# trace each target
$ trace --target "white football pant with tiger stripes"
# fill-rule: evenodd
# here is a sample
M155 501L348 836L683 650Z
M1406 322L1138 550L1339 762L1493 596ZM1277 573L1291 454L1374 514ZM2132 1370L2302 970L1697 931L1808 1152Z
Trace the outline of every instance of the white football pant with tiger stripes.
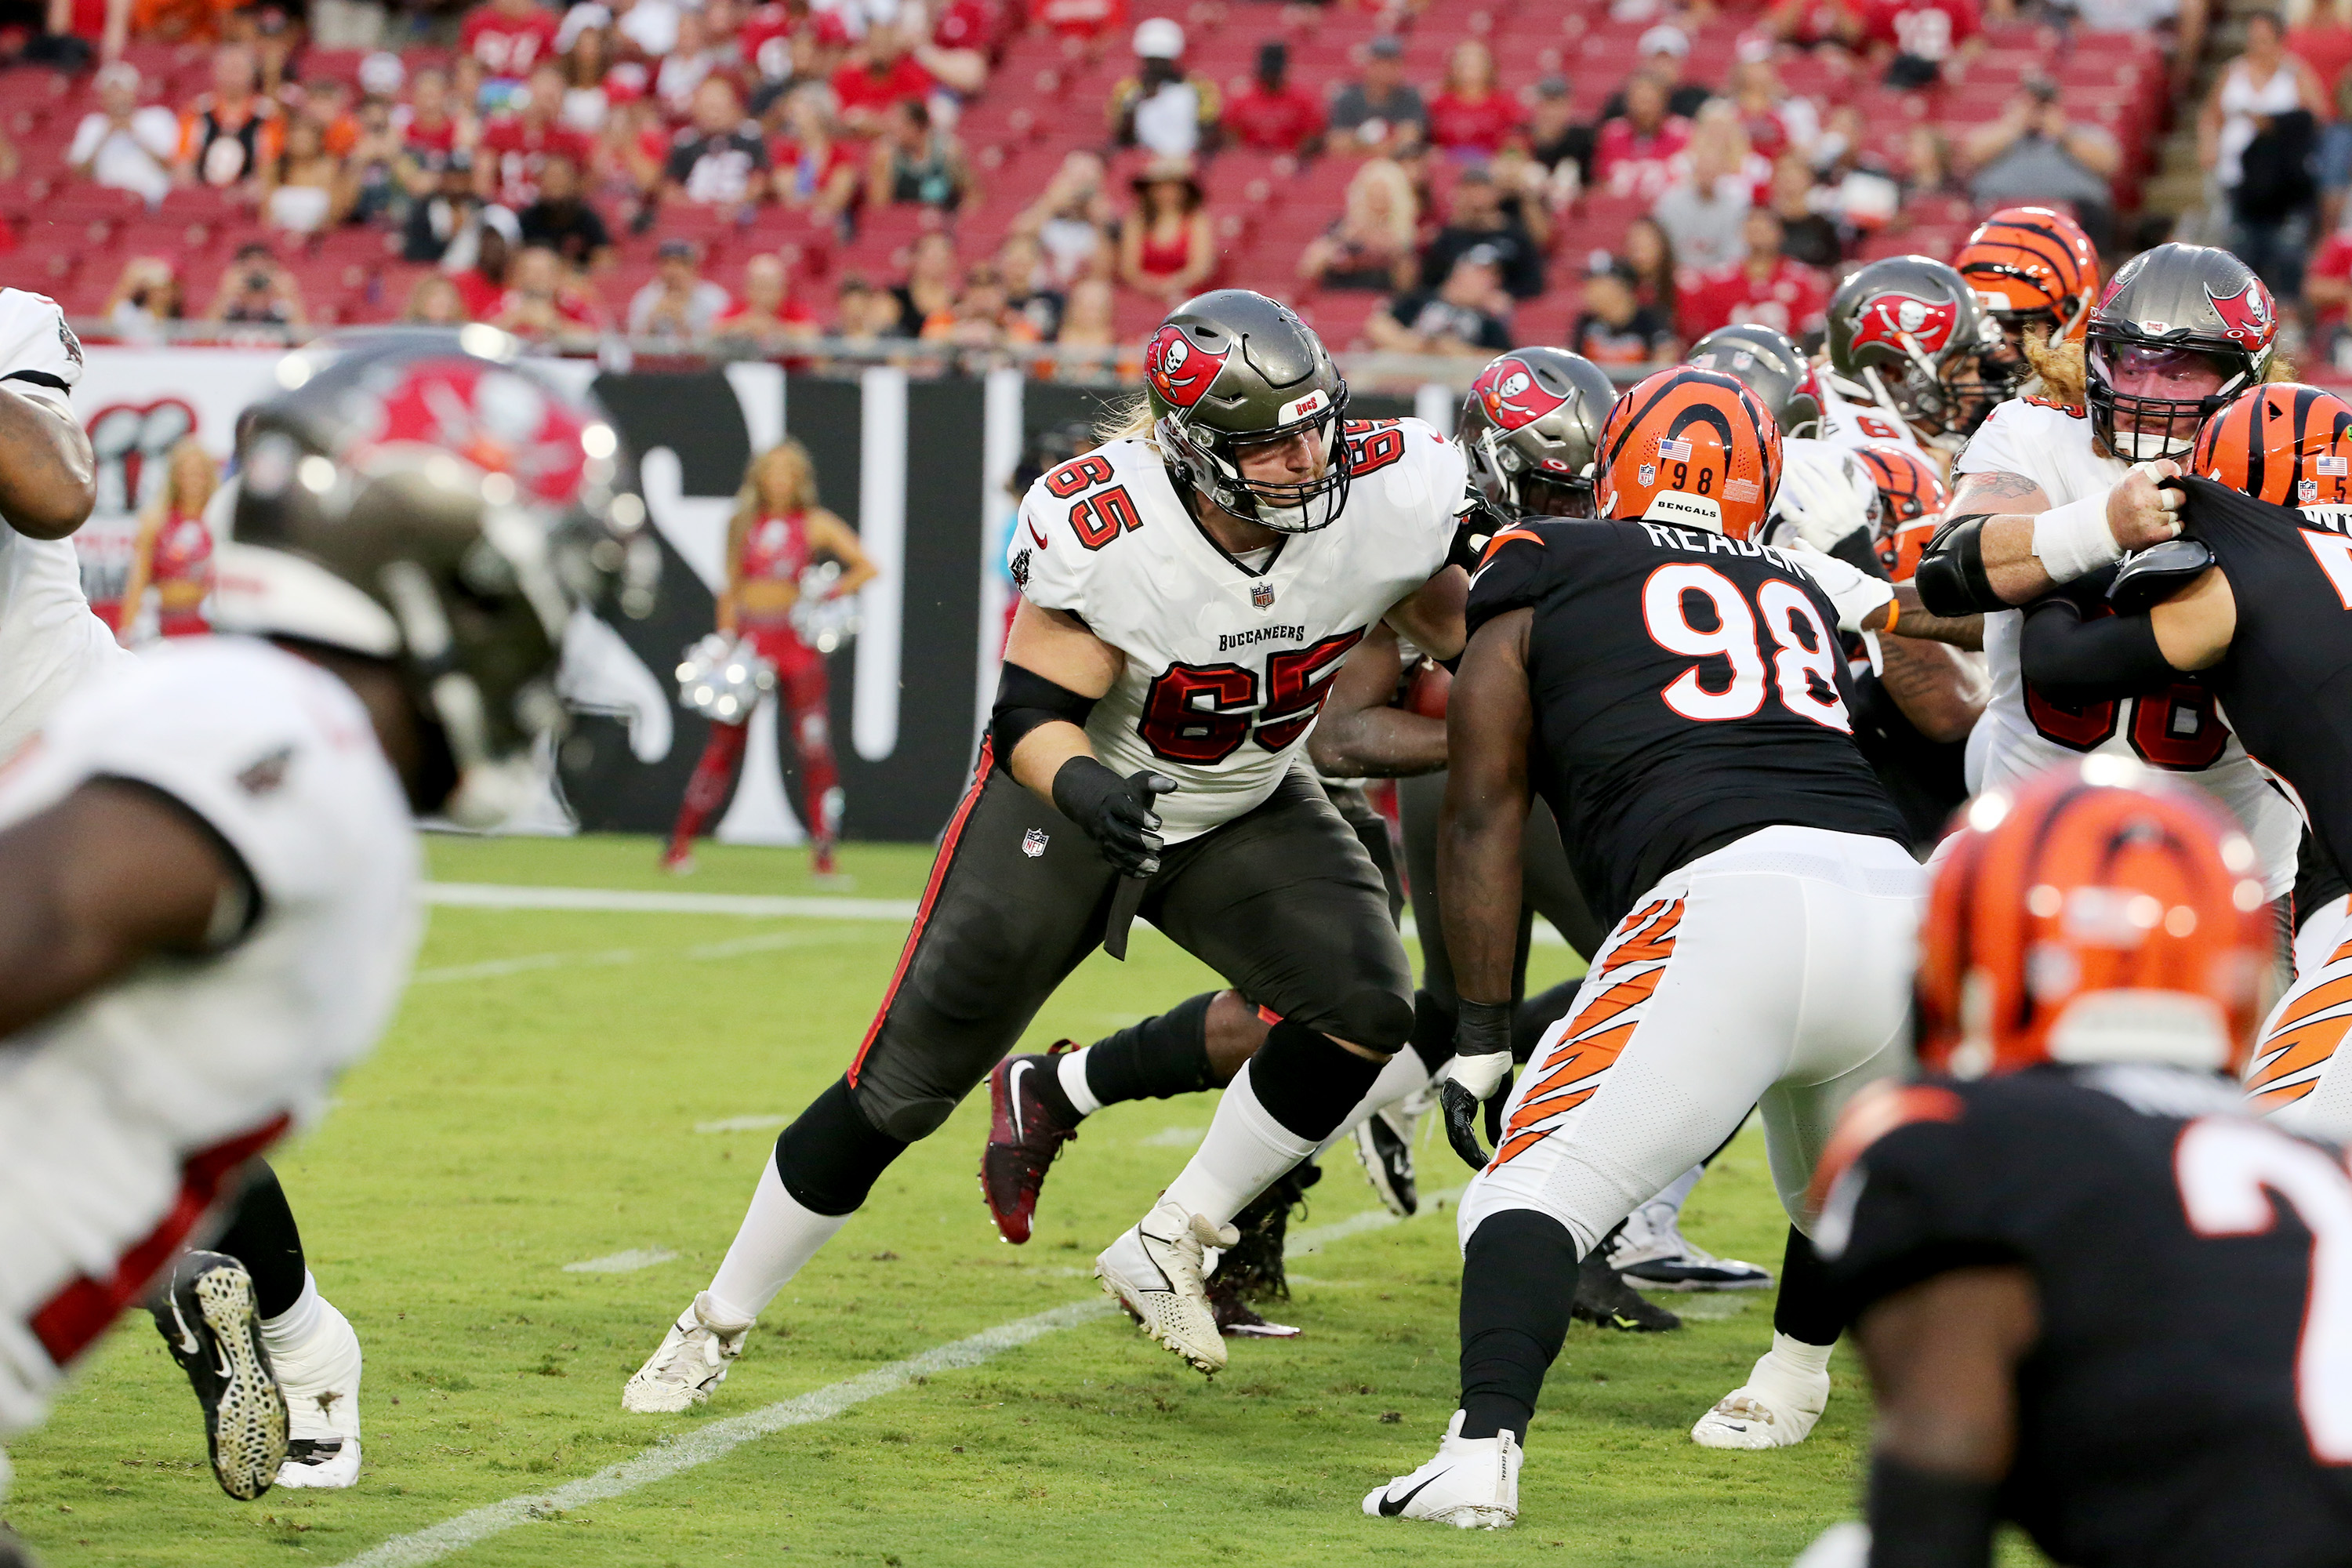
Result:
M2352 1054L2339 1050L2352 1026L2352 901L2339 897L2303 921L2294 943L2295 980L2264 1022L2246 1078L2247 1089L2257 1109L2293 1131L2338 1143L2352 1142Z

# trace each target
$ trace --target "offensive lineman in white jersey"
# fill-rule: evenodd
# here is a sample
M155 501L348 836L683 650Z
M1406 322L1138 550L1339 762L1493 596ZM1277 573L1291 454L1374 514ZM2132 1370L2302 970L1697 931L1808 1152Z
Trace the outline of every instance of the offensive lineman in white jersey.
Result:
M2157 481L2177 475L2205 416L2270 373L2276 318L2267 289L2240 260L2221 249L2176 244L2158 247L2125 265L2091 316L2084 344L2036 345L2036 366L2050 395L2000 404L1958 457L1948 520L1922 561L1916 583L1924 606L1938 617L1980 612L1992 694L1969 751L1971 789L2015 788L2033 774L2088 752L2136 756L2197 783L2233 812L2262 857L2267 898L2284 898L2294 886L2300 824L2294 808L2247 755L2204 689L2188 679L2138 697L2068 706L2032 689L2021 676L2022 606L2059 591L2101 614L2110 570L2123 554L2176 534L2179 491L2159 491Z
M86 521L95 501L94 458L86 435L71 410L68 396L83 374L81 347L55 300L22 290L0 288L0 760L13 752L43 723L70 689L129 658L86 602L71 534Z
M1447 563L1467 490L1460 449L1419 420L1346 422L1346 385L1314 332L1271 299L1232 289L1186 301L1158 329L1144 355L1148 394L1123 436L1042 476L1027 495L1010 544L1010 573L1021 591L992 722L971 789L948 827L897 974L849 1070L781 1135L727 1258L622 1393L625 1409L676 1412L709 1397L761 1310L863 1202L877 1175L987 1076L1066 974L1140 912L1281 1021L1227 1089L1202 1149L1150 1214L1100 1258L1097 1274L1163 1345L1207 1371L1227 1357L1201 1282L1204 1246L1233 1246L1234 1214L1339 1128L1412 1030L1413 984L1380 872L1297 758L1343 658L1375 621L1445 658L1460 651L1465 577Z
M204 1405L215 1473L235 1497L267 1490L287 1452L289 1417L248 1270L234 1258L181 1247L205 1239L256 1153L320 1113L334 1076L373 1045L404 986L418 929L412 808L487 826L530 796L532 748L560 715L552 682L572 592L598 580L612 464L592 454L611 432L566 416L572 447L524 447L496 485L431 434L407 440L385 410L429 376L443 431L452 405L557 408L554 395L444 337L404 339L319 369L302 393L257 409L244 438L246 484L235 542L219 554L218 625L244 633L176 645L77 696L0 773L0 1435L38 1423L68 1364L152 1286Z
M1820 378L1824 438L1847 447L1888 441L1917 451L1945 473L1954 454L1999 402L2013 392L2017 370L2000 331L1977 296L1953 267L1916 255L1881 258L1856 270L1834 293L1827 309L1829 372Z

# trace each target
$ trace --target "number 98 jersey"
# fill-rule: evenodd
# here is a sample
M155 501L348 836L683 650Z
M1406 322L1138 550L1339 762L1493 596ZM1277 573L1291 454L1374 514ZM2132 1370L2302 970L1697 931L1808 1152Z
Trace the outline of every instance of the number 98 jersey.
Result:
M1262 563L1248 564L1224 552L1196 521L1157 449L1142 438L1119 439L1045 472L1028 491L1008 549L1009 573L1024 595L1039 607L1069 613L1126 657L1123 670L1086 726L1097 756L1122 776L1148 767L1175 778L1181 789L1157 804L1169 843L1194 837L1262 803L1275 791L1312 727L1335 672L1369 627L1444 567L1466 493L1466 463L1459 449L1423 421L1349 421L1344 428L1354 472L1344 510L1328 528L1283 537Z

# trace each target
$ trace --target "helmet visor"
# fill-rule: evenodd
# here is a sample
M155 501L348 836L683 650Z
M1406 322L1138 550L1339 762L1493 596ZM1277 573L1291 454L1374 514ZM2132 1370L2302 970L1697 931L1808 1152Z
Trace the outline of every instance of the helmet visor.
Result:
M2179 455L2192 447L2200 425L2245 375L2245 369L2214 354L2185 347L2100 342L2087 346L2091 380L2096 401L2107 404L2106 416L2117 454L2134 461Z
M1568 518L1589 518L1596 515L1592 479L1537 472L1525 475L1519 479L1520 501L1525 513Z

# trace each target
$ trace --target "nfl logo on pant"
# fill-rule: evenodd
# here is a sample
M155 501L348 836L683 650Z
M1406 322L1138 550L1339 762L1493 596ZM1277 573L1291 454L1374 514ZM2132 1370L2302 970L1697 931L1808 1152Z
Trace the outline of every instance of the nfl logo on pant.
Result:
M1050 836L1044 830L1033 827L1024 832L1022 846L1023 852L1027 858L1035 858L1043 856Z

